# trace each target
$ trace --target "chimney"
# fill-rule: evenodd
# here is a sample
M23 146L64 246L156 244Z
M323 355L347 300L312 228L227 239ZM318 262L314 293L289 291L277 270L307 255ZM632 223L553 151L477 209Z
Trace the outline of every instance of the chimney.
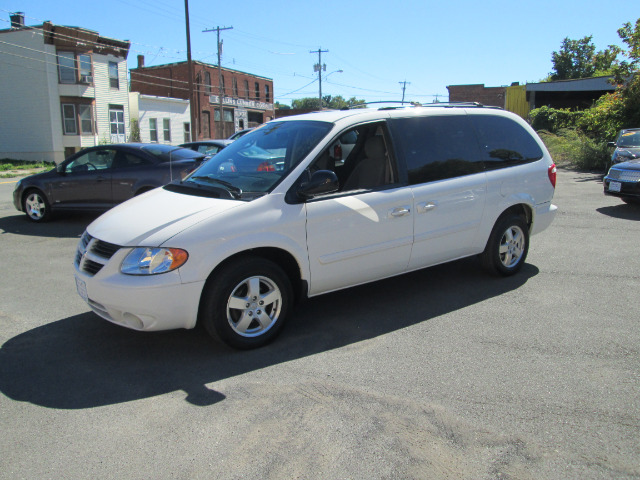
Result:
M10 16L11 28L21 28L25 26L24 21L24 12L13 12L15 13L10 13Z
M139 55L137 56L138 64L138 68L144 68L144 55Z

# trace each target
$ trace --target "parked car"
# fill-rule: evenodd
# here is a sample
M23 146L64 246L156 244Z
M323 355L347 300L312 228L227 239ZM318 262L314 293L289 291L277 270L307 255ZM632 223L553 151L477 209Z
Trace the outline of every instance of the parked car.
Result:
M236 132L229 137L228 136L228 140L234 141L248 133L254 129L252 128L246 128L248 129L243 129Z
M624 202L634 204L640 204L640 159L614 164L609 170L603 181L605 195L615 196L621 198Z
M180 145L180 147L187 148L198 152L208 156L212 156L216 154L227 146L233 142L230 140L202 140L200 141L188 142Z
M616 147L611 158L611 165L614 165L618 163L640 158L640 128L630 128L621 130L618 135L615 142L609 142L609 147Z
M547 150L532 128L516 114L476 105L430 106L319 112L270 121L232 143L182 182L173 183L117 206L90 224L78 244L75 262L77 292L97 314L114 323L140 331L192 328L199 322L213 336L236 348L254 348L269 342L281 331L297 300L393 276L464 257L479 255L483 266L494 275L513 275L524 266L531 236L548 228L558 208L551 203L555 190L556 168ZM351 152L341 165L330 159L335 140L346 136L355 139Z
M51 170L23 178L17 183L13 193L13 201L17 210L25 212L28 218L35 222L43 222L49 219L56 211L107 210L115 205L147 191L185 177L199 166L206 157L202 154L186 149L168 145L154 144L114 144L86 148L71 156Z

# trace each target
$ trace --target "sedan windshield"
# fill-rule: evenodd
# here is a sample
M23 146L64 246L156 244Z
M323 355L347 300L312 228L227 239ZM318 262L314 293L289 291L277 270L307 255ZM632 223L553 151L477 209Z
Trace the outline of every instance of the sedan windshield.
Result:
M235 192L265 193L271 191L299 162L303 160L318 143L332 128L332 123L313 121L288 121L284 122L270 122L238 139L205 163L190 177L184 183L196 183L199 187L226 185Z
M640 147L640 130L635 131L630 131L621 133L617 143L618 147Z

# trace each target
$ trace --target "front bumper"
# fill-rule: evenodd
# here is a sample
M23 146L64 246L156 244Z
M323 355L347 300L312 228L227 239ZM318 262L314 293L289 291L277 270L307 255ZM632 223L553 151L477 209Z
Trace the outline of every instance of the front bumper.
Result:
M640 171L636 170L623 170L619 172L614 172L613 176L610 172L603 180L604 195L620 197L640 197Z
M96 314L113 323L139 331L152 331L185 328L193 328L196 324L201 293L205 282L182 283L179 271L156 275L142 276L123 275L120 271L120 266L124 258L132 249L120 248L108 260L97 258L90 245L85 249L81 241L74 265L76 282L78 293ZM86 263L101 260L104 264L97 273L87 272Z

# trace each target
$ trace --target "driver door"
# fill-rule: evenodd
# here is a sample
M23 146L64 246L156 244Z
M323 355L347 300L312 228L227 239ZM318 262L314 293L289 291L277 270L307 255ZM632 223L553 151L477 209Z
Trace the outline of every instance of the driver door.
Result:
M111 171L113 161L117 154L117 150L110 148L101 148L89 151L62 164L62 169L57 179L51 186L51 194L52 204L59 208L73 207L88 208L109 208L112 204Z

